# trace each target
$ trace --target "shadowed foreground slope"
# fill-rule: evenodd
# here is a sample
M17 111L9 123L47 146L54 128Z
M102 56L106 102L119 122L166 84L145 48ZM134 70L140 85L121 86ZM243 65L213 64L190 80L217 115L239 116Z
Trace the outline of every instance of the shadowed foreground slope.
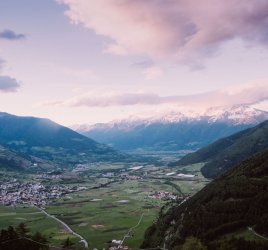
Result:
M247 230L249 226L254 229L258 234L268 237L268 149L263 152L259 153L238 165L232 170L212 182L207 186L180 206L176 205L160 216L156 223L149 228L146 232L142 248L155 247L164 243L164 237L169 247L173 247L182 244L186 238L193 236L199 239L211 249L219 249L221 243L216 241L229 234L237 232L239 230ZM268 245L264 245L259 248L256 244L255 248L247 248L244 245L244 249L268 249ZM223 249L241 249L240 248L225 248ZM242 241L246 244L252 244L246 242Z

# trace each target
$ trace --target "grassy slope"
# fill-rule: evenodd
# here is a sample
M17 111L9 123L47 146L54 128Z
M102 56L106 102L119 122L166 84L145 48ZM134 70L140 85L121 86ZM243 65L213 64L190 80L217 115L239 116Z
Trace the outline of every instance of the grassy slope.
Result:
M0 169L12 169L21 170L25 168L29 168L32 164L30 157L25 157L14 152L0 145Z
M51 164L51 163L45 160L41 159L37 157L34 157L14 151L0 145L0 170L8 171L13 170L21 172L22 171L28 170L33 171L46 169L47 170L55 168L55 164ZM37 164L36 166L33 164Z

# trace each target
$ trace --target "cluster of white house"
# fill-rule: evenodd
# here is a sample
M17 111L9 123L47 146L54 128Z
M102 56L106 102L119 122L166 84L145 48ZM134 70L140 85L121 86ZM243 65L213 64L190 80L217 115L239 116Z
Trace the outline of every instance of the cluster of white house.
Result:
M84 188L72 186L74 187L70 187L63 185L44 185L40 183L26 183L14 182L5 183L0 185L0 203L6 205L29 204L41 206L45 205L52 200L60 197L66 194L74 192L79 191Z
M156 191L149 195L150 198L152 198L160 200L177 200L178 198L178 196L173 193L164 191Z

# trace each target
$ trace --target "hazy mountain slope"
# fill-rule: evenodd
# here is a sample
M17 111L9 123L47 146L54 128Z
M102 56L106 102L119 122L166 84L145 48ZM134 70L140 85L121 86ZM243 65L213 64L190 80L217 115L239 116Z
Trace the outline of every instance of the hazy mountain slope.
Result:
M186 165L195 163L200 162L207 162L202 169L202 173L209 178L214 178L225 172L230 168L241 161L251 156L256 153L268 148L268 121L265 121L257 126L243 131L228 137L222 139L217 141L212 144L193 153L187 155L177 162L171 165Z
M31 155L56 162L62 165L65 164L69 164L86 161L99 161L103 160L106 161L118 159L122 157L123 159L123 155L109 147L98 143L68 128L64 127L49 120L45 119L30 117L20 117L4 113L0 113L0 144L8 148L27 155Z
M34 171L38 171L44 169L48 170L51 169L55 168L55 164L51 164L51 163L45 160L36 157L23 154L10 150L0 145L0 169L5 170L9 170L22 171L27 170Z
M212 246L208 249L217 249L217 242L212 242L224 236L239 230L247 230L247 227L251 227L260 234L268 237L268 229L267 225L268 221L268 150L257 154L243 162L227 173L209 184L203 189L185 202L180 205L178 204L171 208L166 212L163 211L156 223L147 230L142 248L155 247L162 244L165 238L170 248L183 243L186 238L190 236L194 236L200 239L206 244ZM244 248L247 249L268 249L266 248ZM221 249L238 249L236 248L218 248Z
M30 157L23 157L23 156L9 150L0 145L0 169L8 169L13 170L11 169L18 170L23 170L23 169L31 167L32 163Z
M220 137L224 137L248 127L248 125L242 125L232 126L222 123L215 123L211 124L205 121L196 121L194 122L185 122L164 124L160 123L155 123L147 125L145 124L138 125L131 130L127 131L122 130L116 126L108 130L100 130L98 129L83 133L83 134L91 137L104 143L106 143L118 149L125 150L131 150L141 148L151 150L169 150L192 149L194 150L206 145Z
M145 119L139 119L125 120L104 124L96 124L92 126L75 126L76 130L83 134L103 143L108 144L120 150L130 150L142 148L148 150L178 150L187 149L196 150L207 145L220 138L225 137L237 132L258 124L268 118L268 113L243 105L238 106L218 108L212 108L201 114L191 113L187 114L177 113L168 114L162 117Z

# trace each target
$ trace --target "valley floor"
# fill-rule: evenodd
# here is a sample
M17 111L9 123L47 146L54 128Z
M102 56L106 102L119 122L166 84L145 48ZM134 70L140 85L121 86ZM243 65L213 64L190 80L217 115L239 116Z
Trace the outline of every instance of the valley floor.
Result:
M139 247L143 239L145 230L157 219L161 207L165 204L178 203L195 193L205 186L208 182L200 173L200 167L203 165L194 165L185 169L158 167L152 165L144 166L128 166L120 164L110 165L102 164L97 169L84 166L80 166L71 173L64 173L58 178L47 179L48 175L43 178L34 180L40 184L53 185L68 187L67 190L73 190L69 193L63 194L42 206L41 206L50 216L32 206L31 201L9 207L5 206L0 206L0 227L5 228L10 225L17 226L20 222L24 222L33 232L40 231L45 234L51 244L58 246L68 237L78 246L87 246L87 241L90 249L95 248L101 249L111 245L112 240L122 240L124 237L124 244L131 248L135 248ZM79 187L76 191L69 187ZM183 177L191 174L193 177ZM25 181L29 182L32 176ZM132 228L131 232L128 231Z

